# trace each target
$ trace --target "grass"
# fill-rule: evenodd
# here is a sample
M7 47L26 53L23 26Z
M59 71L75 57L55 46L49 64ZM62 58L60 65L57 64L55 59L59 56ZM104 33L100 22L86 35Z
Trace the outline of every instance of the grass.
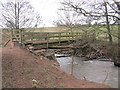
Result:
M36 33L34 32L39 33L37 32L46 33L57 33L67 31L67 28L63 27L58 27L60 28L54 27L45 27L43 28L30 28L26 29L26 32L32 32Z
M3 46L10 38L10 32L7 31L9 30L1 30L2 34L1 32L2 39L1 40L1 45L3 48Z

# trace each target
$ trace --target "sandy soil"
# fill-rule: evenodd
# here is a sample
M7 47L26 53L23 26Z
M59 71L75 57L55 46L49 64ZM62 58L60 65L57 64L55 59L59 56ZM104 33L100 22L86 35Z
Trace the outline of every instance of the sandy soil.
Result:
M80 80L79 80L72 76L65 73L66 72L61 71L59 67L54 64L56 62L52 62L46 58L42 56L38 56L40 57L34 55L28 51L22 48L16 47L12 48L8 47L4 48L3 47L2 56L2 87L5 88L29 88L33 87L33 83L32 81L34 78L37 82L37 87L40 88L62 88L60 87L67 88L109 88L109 86L101 84L99 84L91 82Z

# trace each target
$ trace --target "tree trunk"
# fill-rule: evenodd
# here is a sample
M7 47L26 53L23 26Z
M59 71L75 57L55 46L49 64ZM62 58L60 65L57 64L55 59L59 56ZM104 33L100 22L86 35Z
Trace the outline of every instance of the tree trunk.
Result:
M108 3L104 2L105 6L105 12L106 20L106 24L108 32L109 40L110 45L112 45L112 35L111 34L109 21L108 14L107 4Z

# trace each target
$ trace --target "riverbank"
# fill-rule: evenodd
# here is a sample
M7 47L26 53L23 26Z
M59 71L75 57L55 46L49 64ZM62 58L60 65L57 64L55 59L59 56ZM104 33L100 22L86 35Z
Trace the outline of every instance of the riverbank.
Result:
M5 47L7 48L3 48L2 53L2 76L2 87L5 88L31 88L35 85L33 85L33 80L36 81L36 84L38 88L109 88L109 86L101 84L99 84L82 80L79 80L72 76L60 70L61 69L57 66L56 65L54 61L51 61L46 58L42 56L37 56L22 48L16 47L18 48L13 47L15 48Z

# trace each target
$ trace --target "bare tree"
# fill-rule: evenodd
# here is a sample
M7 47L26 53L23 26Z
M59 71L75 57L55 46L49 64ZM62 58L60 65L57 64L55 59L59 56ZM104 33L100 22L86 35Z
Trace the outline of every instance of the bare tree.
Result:
M58 15L58 20L54 21L54 25L55 24L58 26L63 26L61 25L71 28L75 26L73 25L77 25L79 22L79 15L75 12L69 10L69 8L65 11L61 10L61 7L57 13Z
M2 25L0 26L11 28L20 29L18 28L32 27L39 26L39 24L40 24L42 20L40 15L36 12L35 11L33 7L31 6L29 1L27 0L15 0L11 1L13 0L9 1L9 0L7 2L3 3L1 2L0 6L1 8L0 7L1 13L2 18L1 16Z
M116 9L116 12L120 14L120 1L116 0L113 0L116 5L117 5L118 9L118 12Z
M112 41L113 43L112 38L112 37L111 33L109 20L108 13L107 2L104 1L105 11L106 20L106 24L108 32L110 45L112 45Z
M60 3L66 8L61 9L65 11L69 8L71 11L74 11L80 15L84 15L86 17L90 17L94 19L90 22L94 22L92 21L96 22L106 24L107 32L109 39L110 44L112 44L112 36L110 28L110 24L115 24L119 19L120 21L119 13L119 2L114 1L114 2L111 0L110 2L108 1L103 0L102 2L97 1L95 2L90 2L82 0L73 0L75 1L69 0L64 0L64 1ZM115 9L117 5L118 9L118 10L116 9Z

